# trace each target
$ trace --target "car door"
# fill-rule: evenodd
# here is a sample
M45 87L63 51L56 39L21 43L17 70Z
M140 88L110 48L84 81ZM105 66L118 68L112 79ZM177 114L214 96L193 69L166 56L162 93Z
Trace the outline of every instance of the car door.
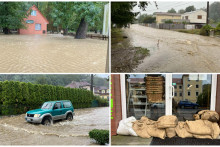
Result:
M62 115L63 111L62 110L62 106L61 102L56 102L54 105L52 113L52 115L54 119L54 120L61 119L62 119Z

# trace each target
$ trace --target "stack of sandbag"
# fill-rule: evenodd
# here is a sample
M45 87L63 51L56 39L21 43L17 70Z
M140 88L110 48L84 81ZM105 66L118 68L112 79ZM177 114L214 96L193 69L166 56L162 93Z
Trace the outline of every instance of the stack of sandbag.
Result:
M175 126L176 127L178 123L178 120L176 116L172 115L167 115L169 116L163 116L158 119L157 123L157 127L160 129L165 129L166 135L167 137L171 138L175 136L176 136Z
M132 123L136 121L135 117L131 117L127 118L123 120L122 119L119 123L119 126L117 130L117 134L122 135L126 135L137 136L137 135L133 129L132 126L134 124Z
M217 112L208 110L201 110L203 111L199 111L198 114L195 114L194 117L197 120L193 121L179 122L175 130L178 136L182 138L190 137L201 138L205 138L214 139L218 138L220 131L217 121L219 121L219 116Z
M163 139L167 136L171 138L172 137L176 135L175 130L175 128L178 122L177 117L175 116L169 115L171 116L163 116L158 119L158 121L154 121L144 116L139 120L135 121L133 124L133 129L136 133L139 136L143 138L157 137Z
M212 122L219 122L219 115L216 111L206 110L201 110L203 111L199 111L196 115L195 113L194 116L195 120L199 120L200 119L204 120L208 120Z

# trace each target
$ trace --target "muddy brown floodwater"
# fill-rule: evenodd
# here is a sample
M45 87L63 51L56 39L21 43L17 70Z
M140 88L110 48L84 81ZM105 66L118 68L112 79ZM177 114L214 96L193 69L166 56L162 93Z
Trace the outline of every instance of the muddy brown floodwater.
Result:
M108 41L95 39L75 39L70 36L64 36L59 34L55 34L51 35L50 34L46 35L0 35L0 73L24 73L31 72L42 73L40 72L49 73L68 73L97 72L101 73L105 72L107 52L107 45Z
M76 109L74 119L73 121L66 121L66 120L54 122L54 124L50 126L46 126L39 124L35 124L27 123L24 118L25 114L20 115L12 117L4 117L0 119L0 145L97 145L94 140L90 140L88 134L90 130L95 129L104 129L109 130L109 107L102 107L100 108L96 108Z
M125 34L129 37L132 45L136 47L136 46L146 48L150 50L150 56L145 57L142 63L137 66L134 70L134 72L220 72L220 57L219 59L220 51L220 38L215 38L198 35L182 33L168 30L156 29L135 24L131 25L130 29L124 29Z

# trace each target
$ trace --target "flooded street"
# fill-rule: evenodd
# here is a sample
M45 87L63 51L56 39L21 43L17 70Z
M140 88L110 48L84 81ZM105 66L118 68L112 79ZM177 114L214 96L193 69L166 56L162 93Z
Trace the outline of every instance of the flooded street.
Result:
M109 107L100 107L102 108L97 108L75 109L75 115L73 121L67 121L65 120L61 121L57 121L51 126L44 126L40 124L31 124L26 122L24 118L25 114L13 117L6 117L0 118L0 145L96 145L94 141L90 140L88 134L90 130L97 129L104 129L109 130Z
M100 73L105 72L107 51L107 45L108 41L104 40L92 39L74 39L74 37L69 36L65 36L58 34L54 35L0 35L0 72L3 73L25 73L29 72L34 73L67 73L98 72Z
M136 47L140 47L147 48L150 52L150 56L145 57L142 63L137 66L134 70L134 72L220 72L220 60L219 56L220 52L220 38L214 38L198 35L189 34L172 31L168 30L156 29L135 24L131 26L130 30L129 28L123 29L125 33L129 38L131 40L131 44Z

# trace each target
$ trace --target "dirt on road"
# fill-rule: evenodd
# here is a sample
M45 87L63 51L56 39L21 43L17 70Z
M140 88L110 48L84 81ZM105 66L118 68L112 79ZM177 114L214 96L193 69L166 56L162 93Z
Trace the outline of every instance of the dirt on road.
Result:
M104 129L109 130L109 107L100 107L102 108L97 108L75 109L75 115L73 121L65 121L67 120L53 122L55 123L50 126L46 126L39 124L35 124L27 123L24 118L25 114L20 115L12 117L4 117L0 119L0 145L97 145L95 141L90 139L88 135L89 131L93 129Z
M47 35L0 35L0 73L63 73L73 73L96 72L101 73L105 72L107 53L107 47L108 41L104 40L92 39L75 39L70 36L64 36L60 34L49 34Z
M145 57L142 63L140 63L137 67L133 69L133 72L149 72L147 73L156 72L206 72L220 72L220 57L219 59L220 51L220 38L215 38L204 36L177 32L175 31L158 29L147 27L136 24L131 25L130 29L123 29L124 33L128 36L131 45L135 47L137 46L139 47L146 48L150 51L150 55ZM114 60L114 58L111 59Z

